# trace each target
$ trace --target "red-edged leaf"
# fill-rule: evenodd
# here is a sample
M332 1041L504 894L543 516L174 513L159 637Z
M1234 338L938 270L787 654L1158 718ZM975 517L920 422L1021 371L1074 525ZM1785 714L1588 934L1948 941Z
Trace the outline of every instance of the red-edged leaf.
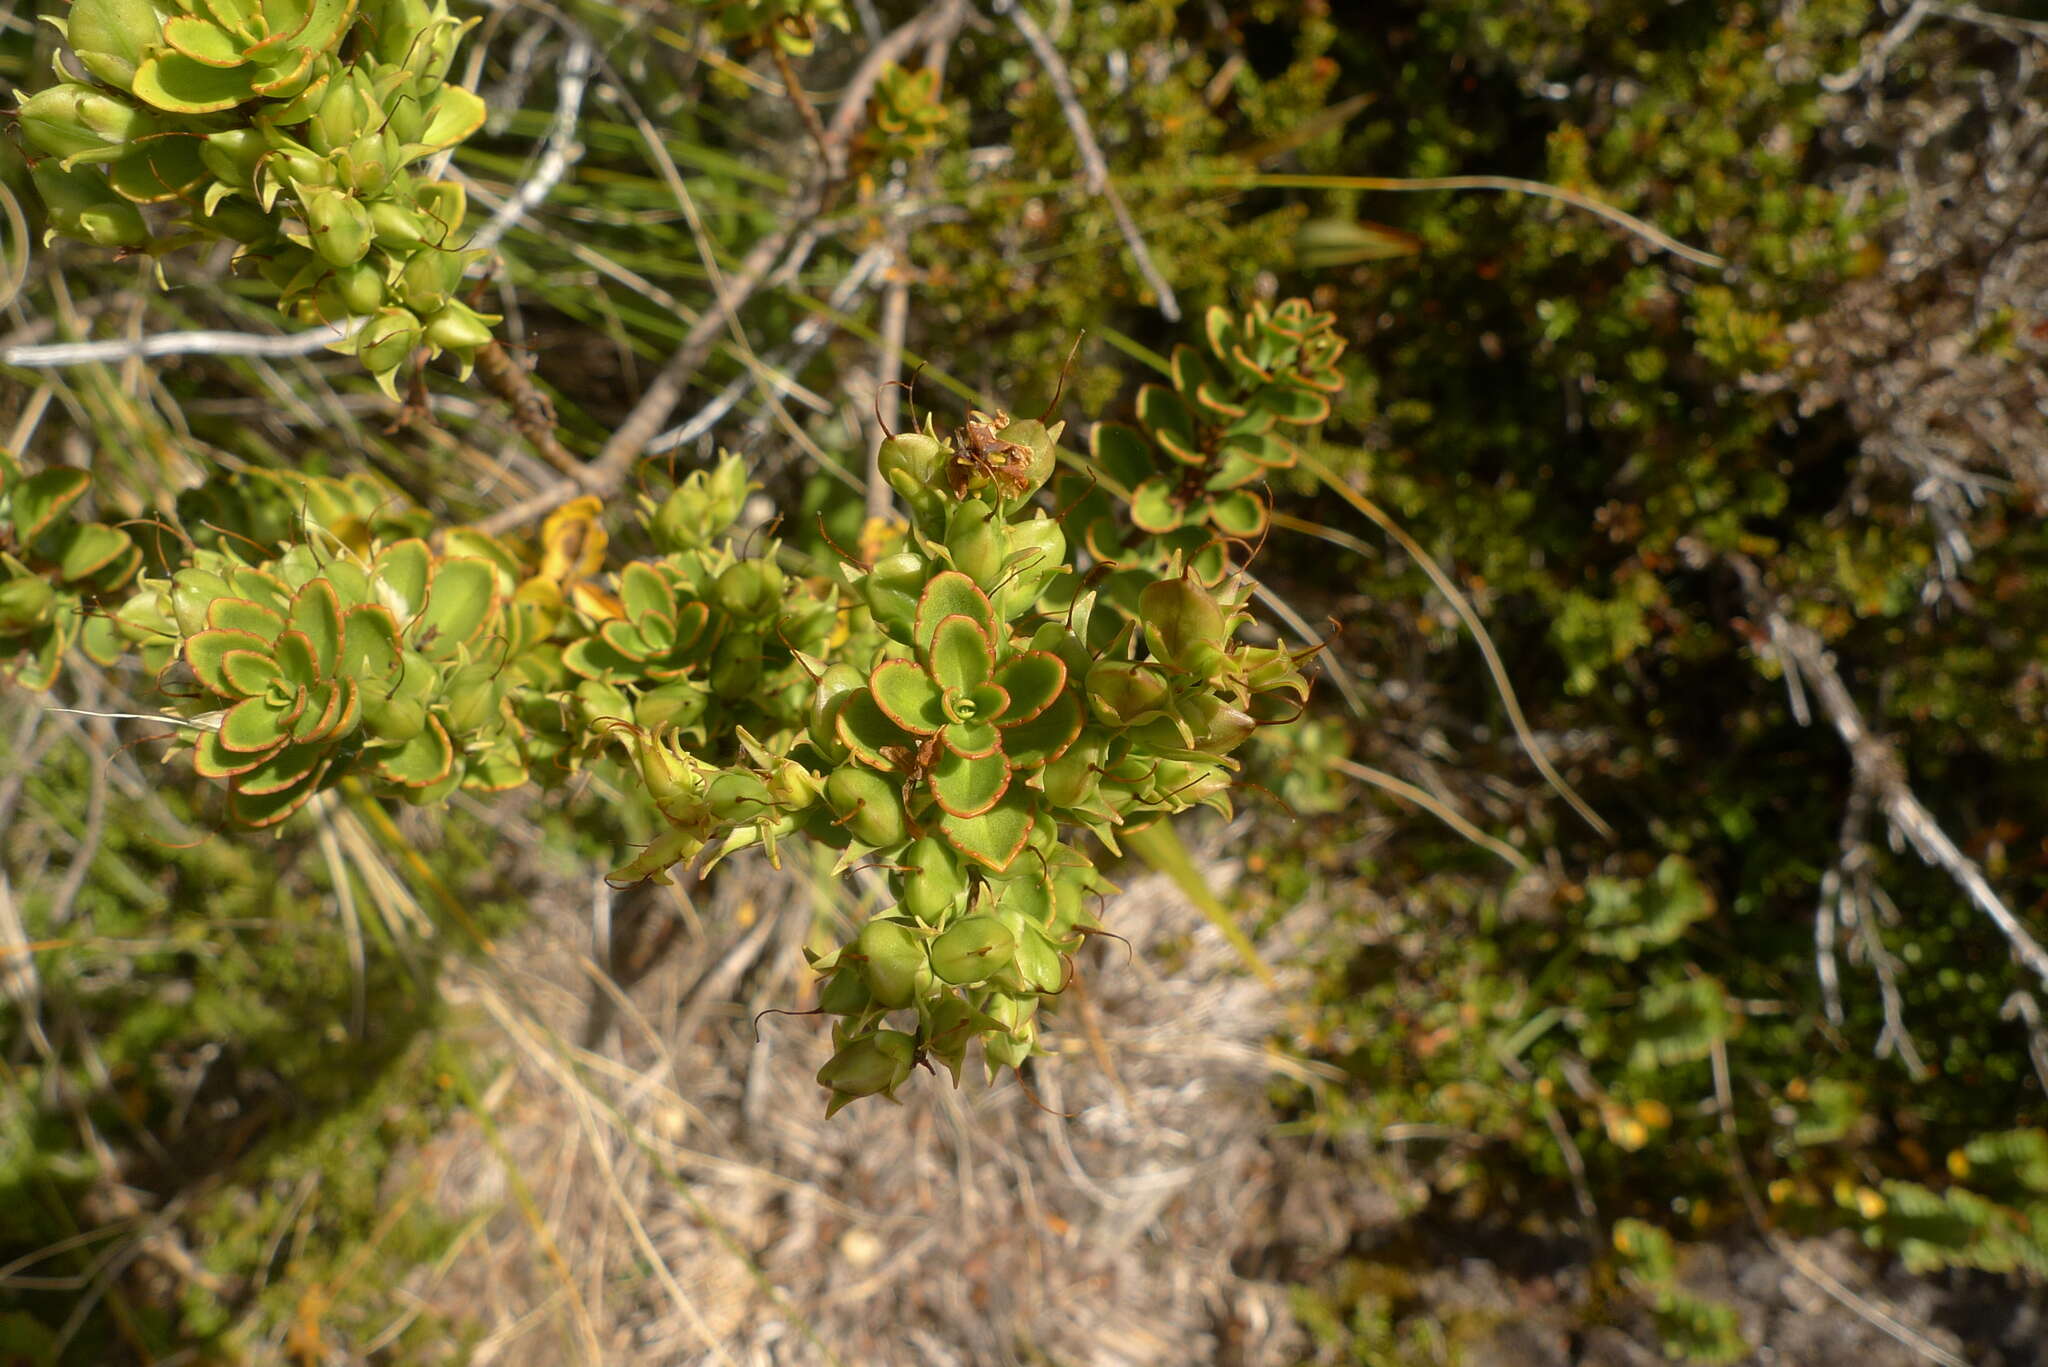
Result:
M186 639L183 652L187 663L200 683L222 697L241 697L223 671L223 659L228 652L242 650L265 653L270 651L270 642L243 630L215 628L200 632Z
M1009 705L995 718L997 725L1007 729L1029 721L1041 714L1057 697L1067 678L1066 664L1056 655L1046 651L1027 651L1014 656L999 669L996 680L1008 695Z
M915 750L920 743L917 738L895 725L877 705L869 689L863 689L848 698L840 710L834 727L839 737L856 759L874 768L890 771L898 769L900 764L885 751L893 749Z
M885 661L876 667L869 681L873 700L884 716L900 728L921 735L930 735L939 731L947 722L940 688L924 670L912 661L896 659Z
M949 569L933 577L927 584L919 600L914 621L914 643L921 656L929 651L931 640L940 623L950 616L965 616L980 625L986 638L995 637L994 611L988 597L968 576Z
M1010 766L1000 753L971 758L943 749L932 767L928 779L929 789L942 810L959 817L974 817L992 808L1010 786Z
M1020 790L1015 790L985 812L973 817L945 815L940 818L941 832L949 845L971 860L992 872L1001 873L1007 870L1024 847L1032 831L1034 820L1027 795Z

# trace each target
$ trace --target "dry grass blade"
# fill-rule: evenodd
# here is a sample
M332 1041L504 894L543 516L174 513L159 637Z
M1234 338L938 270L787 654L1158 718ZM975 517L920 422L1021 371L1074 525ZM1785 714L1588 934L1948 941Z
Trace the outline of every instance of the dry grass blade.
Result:
M1577 191L1546 183L1505 176L1475 175L1415 178L1218 172L1196 173L1175 179L1176 184L1222 188L1323 189L1377 192L1422 192L1477 191L1525 194L1559 202L1592 214L1619 227L1661 251L1703 267L1720 268L1726 265L1724 257L1687 245L1633 215Z
M1513 847L1487 834L1434 795L1419 787L1393 775L1340 756L1330 762L1338 771L1383 789L1429 812L1475 844L1504 859L1519 871L1528 871L1532 866L1530 861Z
M1498 650L1468 599L1433 558L1377 504L1349 486L1323 463L1304 453L1302 462L1321 482L1386 533L1410 555L1448 601L1475 640L1520 743L1546 781L1603 839L1615 840L1615 830L1594 811L1548 760L1529 726ZM1373 552L1364 542L1334 529L1275 512L1273 524L1304 532L1368 556Z

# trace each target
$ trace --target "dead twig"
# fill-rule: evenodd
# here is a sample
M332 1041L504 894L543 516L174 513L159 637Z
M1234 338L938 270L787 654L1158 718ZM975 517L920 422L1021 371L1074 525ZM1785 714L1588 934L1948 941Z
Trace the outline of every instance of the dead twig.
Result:
M1818 700L1820 709L1844 741L1859 781L1869 785L1893 830L1926 862L1948 874L2005 937L2016 960L2048 983L2048 953L1992 888L1979 866L1958 848L1910 788L1902 761L1888 739L1871 731L1818 633L1789 619L1765 589L1760 571L1746 557L1732 556L1727 559L1743 583L1752 616L1764 622L1775 654L1798 670Z
M1085 171L1087 187L1105 200L1143 280L1156 294L1160 313L1169 321L1180 321L1182 314L1176 295L1154 261L1136 223L1109 173L1108 163L1096 139L1073 82L1072 75L1051 39L1022 6L1011 0L994 0L991 8L995 13L1009 18L1044 69L1073 137Z
M1851 1290L1817 1264L1783 1234L1769 1226L1767 1213L1741 1151L1725 1042L1716 1037L1710 1049L1719 1123L1726 1154L1746 1209L1759 1232L1773 1251L1801 1276L1874 1327L1919 1354L1946 1367L1970 1367L1967 1363L1900 1320L1894 1312Z

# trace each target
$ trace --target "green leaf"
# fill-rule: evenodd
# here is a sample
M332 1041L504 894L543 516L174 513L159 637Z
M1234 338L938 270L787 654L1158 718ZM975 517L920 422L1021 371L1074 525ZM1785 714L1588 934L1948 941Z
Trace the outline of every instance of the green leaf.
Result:
M260 829L279 824L298 811L318 790L327 766L323 766L299 784L273 794L255 795L236 792L231 796L230 807L234 818L244 826Z
M951 693L966 693L988 682L994 669L993 649L987 630L971 617L954 614L941 620L932 635L926 652L932 681L941 689Z
M878 706L870 690L864 689L849 697L839 712L835 728L839 737L857 759L873 768L894 771L900 766L884 752L890 749L916 749L919 742L910 734L895 725Z
M352 692L353 684L337 680L309 691L306 708L291 731L294 742L307 743L332 739L353 710Z
M1174 346L1170 363L1170 373L1174 388L1184 400L1193 397L1199 387L1213 379L1213 373L1202 354L1193 347L1183 343Z
M245 66L226 69L214 67L172 51L160 51L144 59L136 69L132 90L136 97L154 108L174 113L201 114L229 109L253 97L252 69Z
M1004 752L1014 769L1036 769L1064 755L1080 734L1084 721L1081 703L1071 691L1062 691L1037 716L1028 721L1009 727L1003 734Z
M1034 819L1027 796L1021 790L1008 793L994 805L979 815L968 817L944 815L940 823L942 836L960 853L991 872L1004 873L1023 849L1031 833Z
M305 781L323 767L323 761L330 752L324 745L288 745L241 774L233 785L235 793L252 797L268 796L282 793Z
M1142 530L1156 534L1173 531L1182 525L1183 513L1173 496L1175 484L1163 476L1155 476L1142 483L1133 492L1130 511L1133 523Z
M415 539L398 542L385 548L373 561L372 576L379 598L392 613L403 630L409 632L415 619L426 604L429 578L432 572L432 555L425 542Z
M869 683L873 700L886 717L904 730L923 735L935 734L947 723L940 688L924 670L910 660L886 660L876 667Z
M208 606L206 614L207 626L214 628L244 631L267 643L284 629L285 621L282 615L246 599L222 596L213 600Z
M1048 651L1033 650L1014 655L997 671L996 680L1008 695L1009 705L995 718L997 725L1007 729L1031 721L1050 707L1067 680L1066 664L1057 656Z
M291 593L282 580L275 575L257 568L238 566L231 571L229 582L234 593L282 616L289 608Z
M620 600L629 620L636 620L650 613L670 611L675 596L659 572L646 562L635 561L627 565L619 577Z
M88 471L72 467L54 467L15 483L9 493L12 520L18 544L26 546L32 543L54 524L58 518L80 499L91 485Z
M1238 344L1239 334L1236 321L1226 308L1219 305L1210 308L1204 316L1205 334L1213 353L1218 357L1227 357Z
M974 817L990 810L1010 787L1010 765L1000 753L972 758L962 756L949 750L942 750L930 771L928 784L934 798L945 812L956 817Z
M165 21L162 30L163 39L176 52L204 65L222 68L241 66L245 60L241 47L230 35L209 21L192 15L177 15Z
M251 771L263 763L268 756L261 753L241 753L228 750L221 744L218 732L205 731L200 733L194 743L193 756L193 769L199 776L214 780L227 779Z
M636 679L642 674L642 661L622 654L600 635L580 638L565 646L562 657L564 666L573 673L585 679L613 682Z
M1254 401L1258 408L1291 425L1304 426L1322 422L1329 417L1331 409L1329 399L1322 394L1286 385L1269 385L1260 390Z
M252 651L263 655L271 651L271 643L247 631L228 629L209 629L187 638L184 644L185 660L202 686L224 697L244 696L236 691L224 672L223 657L231 651Z
M309 645L317 677L328 677L334 673L342 649L343 625L339 601L331 584L325 578L312 580L301 588L293 602L289 620L291 627L304 635Z
M430 716L426 728L403 745L383 755L377 767L378 774L386 780L408 788L424 789L443 780L451 772L455 758L454 748L439 718Z
M270 649L288 683L298 687L310 687L322 681L310 641L304 633L288 628L280 633Z
M492 610L495 594L495 574L488 562L470 558L451 558L442 560L434 569L425 607L414 634L415 648L433 658L446 658L473 638Z
M996 755L1001 748L1001 733L992 723L985 721L966 721L948 723L940 733L943 744L950 753L964 759L978 759Z
M967 575L948 569L933 577L925 587L917 606L914 628L914 643L921 655L929 655L932 638L942 621L953 616L965 616L982 627L984 640L995 637L993 608L986 594Z
M265 697L247 698L231 707L222 718L218 735L221 747L228 751L246 754L265 753L281 745L287 736L286 712Z
M1213 500L1209 506L1210 521L1218 530L1235 537L1254 539L1260 536L1267 526L1269 514L1265 501L1252 491L1240 489Z
M281 670L276 660L269 655L252 650L230 649L220 659L221 674L236 696L247 698L262 694L270 684L281 678Z
M396 622L389 609L380 604L364 604L351 609L343 615L342 646L336 671L361 682L383 680L396 666L401 653Z
M1091 431L1091 455L1104 474L1126 491L1133 489L1153 472L1155 465L1151 447L1142 434L1130 427L1114 423L1098 422Z

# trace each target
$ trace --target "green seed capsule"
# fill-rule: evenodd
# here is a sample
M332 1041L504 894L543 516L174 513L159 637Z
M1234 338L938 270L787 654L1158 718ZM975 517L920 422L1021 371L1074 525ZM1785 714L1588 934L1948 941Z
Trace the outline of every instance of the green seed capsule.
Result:
M817 1074L817 1081L835 1094L835 1108L849 1099L879 1094L890 1095L909 1075L916 1057L916 1040L911 1036L900 1031L880 1030L846 1042Z
M17 123L26 141L39 152L62 158L86 156L122 146L158 129L156 120L123 100L86 85L65 82L39 91L21 102Z
M407 310L387 308L378 313L359 333L357 341L357 355L374 373L394 370L407 359L420 342L420 327L417 318Z
M709 701L709 695L701 684L688 680L676 680L644 692L634 703L632 710L634 720L641 726L650 730L663 727L688 728L701 720Z
M477 313L458 302L450 302L428 319L425 330L425 341L436 347L459 354L487 345L492 339L490 328Z
M312 192L306 198L305 207L311 247L330 266L345 267L361 261L371 245L372 229L369 213L361 201L338 190Z
M733 615L752 620L771 615L781 603L782 575L772 565L762 561L742 561L726 568L718 577L715 588L720 604Z
M978 499L970 499L956 505L951 514L946 545L954 567L972 579L986 591L994 588L1002 576L1007 545L1002 529L994 524L990 507Z
M1044 936L1035 931L1028 931L1017 939L1013 968L1017 978L1026 990L1046 994L1057 994L1065 986L1065 968L1061 955Z
M0 631L11 632L24 631L44 624L48 619L55 592L51 585L41 577L27 576L10 579L0 584Z
M923 924L939 926L956 909L967 889L966 879L952 850L936 837L927 836L913 843L899 861L911 870L903 875L902 907Z
M844 664L831 665L820 677L814 691L809 718L808 732L812 745L829 761L836 764L846 761L848 749L837 735L836 727L838 715L850 697L864 687L866 682L856 669Z
M834 770L825 782L825 799L851 837L865 844L878 848L889 848L901 843L906 835L906 823L897 787L880 774L868 769L846 767Z
M931 971L923 938L906 923L877 917L864 926L856 942L856 950L868 988L876 1004L889 1009L907 1007L915 1000L923 983L928 983Z
M858 1015L870 1009L874 1003L863 974L852 965L837 969L828 979L820 994L819 1009L828 1015Z
M963 918L933 942L930 957L933 971L942 980L955 985L965 985L987 981L1007 965L1018 946L1012 932L998 919L983 914Z
M364 692L360 702L364 729L378 741L401 742L411 740L424 730L428 714L426 706L420 700L407 697L384 697L373 689Z

